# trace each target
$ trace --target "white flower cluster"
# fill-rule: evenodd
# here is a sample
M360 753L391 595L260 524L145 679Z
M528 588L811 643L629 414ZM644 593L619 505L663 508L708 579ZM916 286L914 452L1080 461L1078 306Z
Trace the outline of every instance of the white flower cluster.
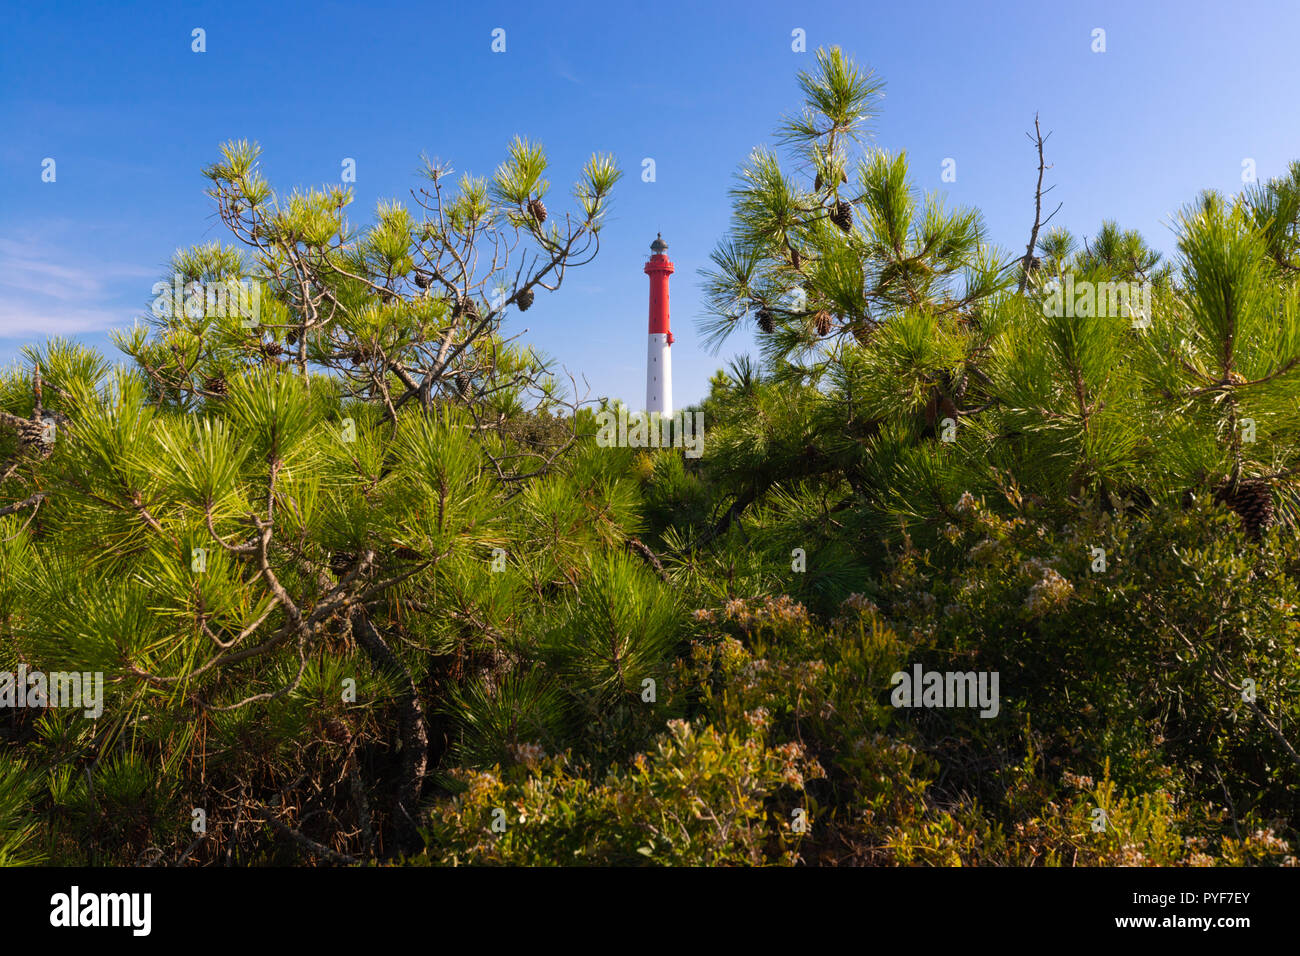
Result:
M1023 569L1039 578L1031 587L1025 602L1025 607L1033 616L1039 616L1064 606L1073 592L1073 585L1057 571L1037 558L1028 561Z
M548 755L541 745L533 743L508 744L507 749L512 759L519 763L531 766L543 760Z

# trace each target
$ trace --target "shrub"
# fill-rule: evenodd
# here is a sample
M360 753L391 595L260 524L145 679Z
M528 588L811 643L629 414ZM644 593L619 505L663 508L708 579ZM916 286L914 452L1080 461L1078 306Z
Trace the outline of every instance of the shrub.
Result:
M757 723L744 735L675 719L650 752L638 755L626 768L610 772L604 780L595 783L561 757L542 757L513 771L455 771L449 776L462 791L430 812L424 862L439 864L553 865L557 864L744 865L794 862L800 840L791 812L798 808L805 781L821 772L796 743L770 747Z

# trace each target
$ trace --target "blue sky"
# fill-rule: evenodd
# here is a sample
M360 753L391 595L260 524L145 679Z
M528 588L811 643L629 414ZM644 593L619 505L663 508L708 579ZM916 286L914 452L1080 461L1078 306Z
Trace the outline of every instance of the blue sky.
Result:
M1065 203L1054 223L1092 234L1106 217L1141 230L1158 249L1172 249L1171 215L1202 188L1241 189L1243 160L1252 159L1260 179L1280 174L1300 153L1298 113L1300 4L1285 2L954 3L678 3L629 4L236 3L9 4L0 42L0 359L10 361L21 345L60 332L113 351L105 330L130 325L151 300L150 287L176 248L229 237L216 219L200 172L227 138L255 139L265 148L261 166L277 190L338 183L343 157L357 160L353 224L368 222L378 199L408 197L423 151L462 170L489 175L516 133L541 141L549 150L554 210L591 151L612 151L625 169L597 258L510 325L585 381L591 393L642 402L648 281L641 271L649 242L662 230L677 268L672 285L676 404L702 398L712 371L753 344L743 333L713 356L700 346L698 272L728 225L734 172L756 144L770 143L779 116L799 106L795 77L821 45L839 45L888 83L874 141L909 154L915 184L982 209L994 243L1023 250L1032 214L1034 155L1025 135L1037 110L1049 131L1051 201ZM206 30L207 53L190 52L194 27ZM806 30L808 53L791 51L791 30ZM507 52L491 52L492 30L506 29ZM944 158L956 159L957 182L940 181ZM44 158L57 161L57 182L41 182ZM641 163L655 159L656 182L641 182ZM1106 30L1106 52L1091 51L1095 28Z

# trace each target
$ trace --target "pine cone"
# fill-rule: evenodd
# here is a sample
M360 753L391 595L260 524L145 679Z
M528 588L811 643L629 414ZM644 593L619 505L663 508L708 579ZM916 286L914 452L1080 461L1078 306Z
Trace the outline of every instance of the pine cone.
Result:
M204 384L205 390L218 396L226 396L230 390L225 376L219 373L205 379Z
M847 185L848 179L847 172L841 169L841 182Z
M830 214L830 220L839 228L844 232L847 233L851 230L853 221L851 204L842 200L836 203L835 209Z
M454 378L458 391L462 397L470 398L471 390L471 385L469 376L463 373L457 373Z
M1275 517L1275 512L1270 485L1266 478L1241 479L1234 488L1226 482L1219 487L1215 494L1215 500L1225 504L1241 518L1247 535L1251 540L1257 540L1267 528L1273 524Z
M19 443L17 451L21 454L42 458L48 458L53 450L54 435L47 438L46 425L47 420L53 421L57 430L68 425L69 419L61 411L43 410L38 406L32 419L23 419L9 413L0 412L0 424L7 426L15 431ZM37 389L39 402L39 383Z
M424 273L422 271L416 270L414 277L415 284L421 289L426 289L430 286L431 282L430 278Z
M819 171L816 175L814 185L814 190L818 192L822 191L823 183L823 179Z
M478 310L474 300L470 297L466 296L458 300L457 304L453 307L453 316L458 317L462 315L466 316L471 320L478 318Z
M324 726L329 738L339 744L348 745L352 739L351 734L343 722L337 718L328 718Z
M970 382L970 374L964 369L950 389L950 393L954 401L959 401L964 397Z
M284 350L280 344L273 341L262 344L262 350L264 354L274 357L283 354Z
M765 307L760 307L756 313L756 319L758 326L763 333L768 334L772 334L774 327L772 312Z
M546 207L540 198L533 198L528 204L528 209L530 213L539 224L543 223L547 219L548 213Z
M832 320L830 314L824 310L819 310L814 317L814 324L818 335L824 337L830 333L832 326Z
M38 448L45 444L43 423L39 421L22 420L13 425L23 449L32 448Z
M932 429L945 419L951 419L955 421L958 417L957 409L952 400L937 387L932 387L924 412L927 428Z
M524 289L517 294L516 299L516 304L521 312L527 311L533 303L535 298L534 292L530 289Z
M337 552L331 555L329 565L331 570L336 576L341 578L349 569L355 560L355 555L345 552Z
M792 265L794 269L799 270L802 264L802 256L800 252L797 248L791 247L790 252Z

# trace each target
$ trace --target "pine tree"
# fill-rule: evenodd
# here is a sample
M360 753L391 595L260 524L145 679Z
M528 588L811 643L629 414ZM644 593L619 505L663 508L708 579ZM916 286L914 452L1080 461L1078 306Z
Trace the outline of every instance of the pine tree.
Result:
M817 177L810 190L769 151L758 149L740 172L731 234L718 248L704 277L712 314L704 328L718 344L739 327L747 304L759 303L760 346L768 370L756 394L714 385L710 457L696 468L716 499L728 503L704 541L735 530L815 543L837 569L862 565L839 553L840 535L826 532L831 522L856 536L860 557L877 552L876 541L936 541L963 492L1066 517L1092 508L1121 509L1206 495L1236 511L1252 536L1278 519L1294 520L1295 406L1300 380L1295 272L1298 171L1229 199L1205 195L1181 217L1177 260L1166 263L1137 233L1107 221L1096 236L1080 241L1059 226L1039 236L1030 281L1015 294L1016 259L987 245L976 212L945 212L937 199L916 197L908 186L905 159L858 143L880 86L873 76L833 49L819 52L817 68L799 75L807 105L780 130L798 169ZM851 229L825 228L841 201L855 209ZM850 171L851 190L840 191L838 170ZM801 268L791 267L790 249L801 250Z
M491 753L517 763L504 744L616 754L654 709L632 710L645 679L666 675L677 607L660 580L623 556L625 539L638 531L624 455L563 455L577 440L578 418L543 357L502 334L508 302L527 309L537 289L556 290L565 271L592 258L618 168L601 155L588 162L562 226L545 214L544 151L519 139L490 182L465 176L452 191L447 167L429 163L422 221L399 205L381 205L375 225L357 235L344 218L345 190L276 196L257 171L255 146L229 143L208 174L220 215L252 255L213 243L178 252L149 321L117 339L135 365L117 370L92 351L55 338L0 381L0 664L103 673L106 692L98 721L55 710L22 764L0 752L8 797L0 802L0 857L26 860L35 831L19 806L36 800L65 824L51 837L57 859L85 862L264 860L283 854L335 863L415 850L439 760L486 760L481 729L534 714ZM585 634L578 623L595 614L584 586L611 578L591 593L624 601L617 640ZM518 265L499 258L489 273L471 272L474 248L531 241L538 255L503 289ZM191 842L190 809L203 808L210 831ZM596 733L573 715L595 706L608 729ZM461 741L444 754L439 728Z
M409 401L429 407L456 373L476 376L486 370L466 363L467 356L499 336L510 303L527 311L539 290L556 291L566 273L595 257L612 190L622 174L610 156L596 153L584 166L573 190L574 212L545 228L548 160L542 146L517 138L490 179L463 174L457 181L449 164L425 159L414 210L398 203L380 203L374 223L358 232L346 216L352 190L340 187L278 195L260 171L260 147L243 141L224 144L221 159L204 170L220 217L240 245L206 244L178 252L146 322L118 337L118 345L148 372L154 397L193 409L220 392L220 382L236 370L287 361L301 378L314 369L342 377L354 397L383 404L390 422ZM549 373L545 365L516 363L512 385L535 391Z

